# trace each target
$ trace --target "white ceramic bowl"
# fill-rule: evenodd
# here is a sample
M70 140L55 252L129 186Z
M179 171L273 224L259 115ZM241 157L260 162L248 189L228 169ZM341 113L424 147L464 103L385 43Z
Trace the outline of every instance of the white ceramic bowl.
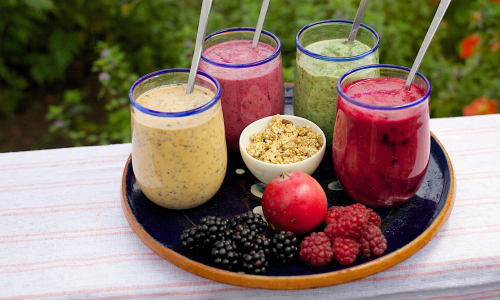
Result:
M243 160L250 171L254 176L265 184L269 183L273 179L285 172L300 171L312 175L321 162L325 153L326 145L326 139L322 130L314 123L306 119L297 116L283 115L283 119L289 120L295 125L302 127L309 125L311 126L313 132L317 132L321 134L323 139L323 146L315 155L303 161L289 164L272 164L258 160L250 156L246 151L246 147L251 144L250 136L255 133L259 133L265 128L269 128L267 124L272 123L272 116L266 117L258 120L248 125L241 133L239 141L239 147Z

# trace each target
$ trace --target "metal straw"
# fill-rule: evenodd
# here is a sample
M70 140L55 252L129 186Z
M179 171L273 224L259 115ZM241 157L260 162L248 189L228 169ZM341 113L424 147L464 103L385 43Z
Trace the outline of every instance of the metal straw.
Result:
M262 4L261 10L253 40L252 45L252 47L256 47L258 44L258 43L263 26L268 8L270 3L270 0L264 0Z
M350 34L347 41L347 45L348 45L352 46L356 37L364 14L368 4L369 0L361 0L356 16L351 29Z
M201 57L202 48L205 37L207 26L212 4L213 0L203 0L200 16L198 29L197 36L194 53L190 70L187 86L187 90L186 94L190 94L193 92L200 59Z
M404 88L409 90L416 73L417 72L425 54L432 39L451 1L452 0L442 0L439 5L433 20L430 26L422 44L408 76Z

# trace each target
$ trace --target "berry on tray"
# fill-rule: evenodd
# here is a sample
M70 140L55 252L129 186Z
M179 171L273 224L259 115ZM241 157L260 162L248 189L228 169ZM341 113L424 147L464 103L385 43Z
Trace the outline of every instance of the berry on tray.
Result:
M332 242L325 234L324 232L317 233L313 232L308 236L304 238L300 245L299 257L303 261L310 264L310 265L319 267L328 264L331 260L333 256Z
M342 265L350 265L355 261L357 256L359 252L359 247L358 242L354 239L350 237L336 237L333 241L333 246L334 256L337 262L338 262Z
M363 257L371 257L371 253L370 246L369 242L363 237L361 237L358 241L360 253L359 254Z
M327 211L327 213L324 220L325 224L331 224L331 223L339 218L341 214L344 209L344 207L336 206L331 206Z
M368 216L366 211L362 211L356 210L348 211L348 210L342 214L338 221L344 229L346 235L352 237L356 239L361 237L368 223Z
M248 253L243 254L242 259L242 270L246 273L254 274L258 275L262 275L266 273L266 269L269 265L266 259L266 257L263 251L258 251L252 250Z
M381 219L380 216L371 209L367 207L368 221L369 226L370 224L374 225L378 227L380 227L381 223Z
M196 226L196 239L198 240L200 248L210 248L215 242L219 240L224 236L227 226L227 220L221 217L210 216L206 216L200 220L200 224Z
M253 247L252 249L256 251L263 251L267 258L268 256L269 258L271 251L271 240L264 234L258 234L254 239Z
M246 249L251 250L253 246L254 239L257 235L257 232L254 228L253 230L249 229L246 225L241 224L237 224L232 233L232 238L236 243L242 250Z
M387 241L380 229L381 219L372 209L368 208L361 204L357 203L352 205L344 207L335 206L328 208L324 221L326 225L323 231L317 234L322 234L331 240L335 260L342 265L350 265L355 261L358 255L364 257L371 257L371 255L381 255L387 248ZM302 245L301 243L300 258L306 262L311 262L307 251L302 251Z
M337 220L330 220L324 231L330 239L334 240L333 239L340 236L347 236L355 238L359 238L363 235L364 230L368 223L368 216L365 211L353 210L345 209Z
M363 237L369 242L371 252L375 255L381 255L387 248L387 241L380 229L380 228L374 225L368 225L366 229L365 230Z
M293 232L289 231L281 231L274 234L271 243L271 252L274 259L284 265L290 262L297 256L298 248L298 241Z
M230 230L234 230L238 224L245 225L251 230L258 232L256 233L261 233L265 231L268 225L266 221L262 217L261 215L256 213L250 212L245 212L247 213L240 214L233 217L228 221L228 227Z
M214 262L217 267L222 269L231 270L238 270L240 263L240 254L237 250L236 244L232 240L226 239L228 240L221 240L216 242L212 248L211 253L212 257L214 258Z
M196 226L190 228L188 228L184 230L180 237L181 241L182 248L187 251L197 251L199 247L199 243L196 239Z

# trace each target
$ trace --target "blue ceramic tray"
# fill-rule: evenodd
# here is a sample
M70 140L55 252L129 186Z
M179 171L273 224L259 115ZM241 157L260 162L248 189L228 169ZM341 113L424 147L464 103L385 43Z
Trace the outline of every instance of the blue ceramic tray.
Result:
M203 216L212 215L228 218L253 209L261 204L257 193L251 193L259 188L259 182L248 170L242 160L239 152L229 152L227 173L222 186L216 195L204 205L192 209L180 211L170 210L157 206L146 198L136 183L130 157L123 172L122 192L123 196L122 206L126 217L133 230L146 245L163 258L190 272L209 279L241 286L274 289L299 289L319 287L342 283L368 276L386 269L408 258L427 244L437 233L447 219L452 209L456 189L452 165L446 152L436 137L431 135L431 153L429 165L423 184L415 196L403 205L388 209L374 209L383 218L381 228L388 242L388 247L383 255L369 258L359 258L351 265L345 268L334 261L323 267L312 267L298 260L288 265L271 264L267 270L267 274L261 276L230 272L215 268L209 256L189 253L182 250L179 237L183 230L198 223ZM320 166L312 176L321 184L327 194L329 206L341 206L354 204L341 189L334 189L336 180L330 149L328 149ZM245 170L244 174L239 174L241 170Z

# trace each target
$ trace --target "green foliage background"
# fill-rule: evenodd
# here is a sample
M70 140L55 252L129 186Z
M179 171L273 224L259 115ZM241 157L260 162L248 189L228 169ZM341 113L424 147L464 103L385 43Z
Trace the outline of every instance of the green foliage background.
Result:
M33 89L57 86L65 89L62 99L49 107L47 119L55 121L48 131L48 137L64 136L73 140L76 145L128 142L130 138L128 101L127 95L130 85L140 76L159 69L190 66L202 0L1 0L0 6L0 114L12 114L18 105L28 97ZM431 117L444 117L459 116L463 107L484 94L492 99L500 99L500 51L490 51L490 46L500 42L500 0L453 0L419 70L431 81L433 91L431 98ZM380 62L410 67L435 13L439 1L433 0L409 1L378 0L370 2L363 23L375 29L381 37ZM264 27L278 36L282 43L282 52L285 82L293 82L295 63L295 36L298 30L309 23L327 19L353 19L360 0L272 0ZM254 0L214 0L207 33L228 27L255 26L262 2ZM82 61L87 68L87 76L99 76L101 89L96 103L72 78L72 70ZM483 38L474 55L465 59L459 57L460 43L475 31ZM89 119L88 115L95 110L106 110L107 118L99 122Z

